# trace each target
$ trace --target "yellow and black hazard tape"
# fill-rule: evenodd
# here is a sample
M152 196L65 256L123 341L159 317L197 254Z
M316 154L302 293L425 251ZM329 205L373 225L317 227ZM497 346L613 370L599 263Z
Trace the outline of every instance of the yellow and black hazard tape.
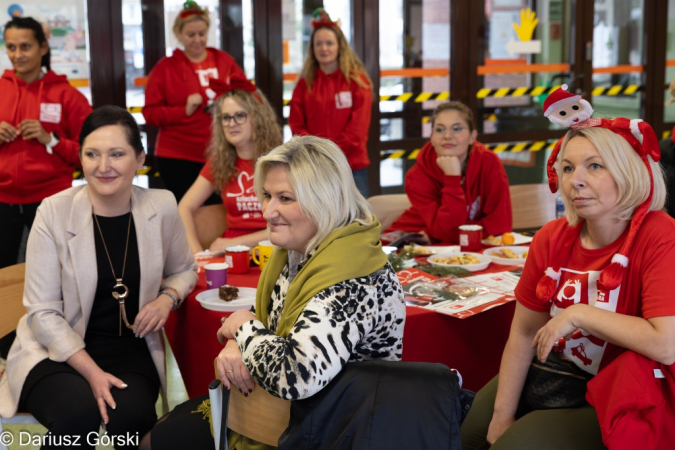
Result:
M403 159L416 160L417 156L421 149L416 149L412 150L386 150L380 152L380 160L393 159Z
M599 87L593 88L592 93L591 91L592 96L612 96L627 95L631 95L639 91L643 90L643 87L639 85L615 85L610 87Z
M485 144L486 147L496 153L505 152L513 152L530 151L532 152L552 149L557 141L553 140L551 141L535 141L531 142L509 143Z
M515 152L530 151L532 152L553 149L553 148L557 140L551 140L549 141L538 141L514 143L485 144L485 147L496 153L507 152ZM386 150L380 152L380 157L382 160L391 159L402 159L415 160L417 157L421 149L416 149L412 150Z
M508 88L506 87L494 89L487 88L483 88L478 91L476 95L477 99L483 99L489 97L500 98L507 97L536 96L550 94L561 86L556 85L551 87L544 86L540 86L528 88L529 87Z
M476 93L476 99L531 96L548 95L561 86L557 85L552 87L542 86L533 87L503 88L495 88L497 89L483 88ZM440 92L423 92L416 95L410 92L396 95L380 95L380 102L391 101L422 103L426 101L447 101L450 97L450 91L444 91ZM643 90L643 86L637 85L616 85L608 87L597 87L592 90L592 96L613 96L630 95ZM131 113L140 113L144 107L127 107ZM290 99L283 99L283 105L287 107L290 103Z

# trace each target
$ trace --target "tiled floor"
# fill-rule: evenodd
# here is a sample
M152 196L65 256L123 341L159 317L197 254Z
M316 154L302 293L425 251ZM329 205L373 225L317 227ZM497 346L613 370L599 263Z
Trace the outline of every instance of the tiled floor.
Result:
M188 395L173 354L167 341L165 341L166 347L166 358L168 389L168 394L169 410L173 409L177 405L188 399ZM30 440L29 435L34 436L38 434L44 434L47 430L39 425L4 425L5 431L11 432L16 438L13 444L9 446L9 450L39 450L40 445L20 445L19 436L22 431L25 443ZM114 446L108 446L100 445L95 448L98 450L113 450ZM161 417L161 398L159 398L156 407L158 417Z

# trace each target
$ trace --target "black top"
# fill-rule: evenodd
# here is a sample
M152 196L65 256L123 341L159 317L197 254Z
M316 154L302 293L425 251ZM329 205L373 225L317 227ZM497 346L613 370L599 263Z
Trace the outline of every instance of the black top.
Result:
M144 375L160 386L159 376L150 354L145 339L135 337L133 331L122 322L122 336L119 336L119 302L112 297L112 288L116 284L96 222L92 220L96 251L98 282L92 309L85 336L85 350L101 369L116 376L132 372ZM131 212L118 217L107 217L97 216L117 278L121 277L130 216ZM122 282L129 288L129 295L125 301L128 322L132 325L139 310L139 297L141 273L135 225L132 216L126 265ZM54 373L68 372L77 373L69 364L44 360L32 369L24 384L21 397L22 403L32 387L43 378Z

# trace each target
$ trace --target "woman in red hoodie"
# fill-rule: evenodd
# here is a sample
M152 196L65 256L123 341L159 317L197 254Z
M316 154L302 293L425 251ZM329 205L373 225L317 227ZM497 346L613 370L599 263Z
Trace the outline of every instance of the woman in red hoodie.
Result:
M290 103L289 125L294 135L313 135L329 139L336 143L346 156L357 187L364 197L368 197L368 183L366 169L370 164L367 148L368 132L371 118L372 96L372 83L362 63L348 44L338 22L333 22L323 8L314 12L317 19L312 21L313 30L310 40L307 55Z
M419 153L416 164L406 173L405 190L412 205L392 225L388 231L424 232L431 242L458 243L458 226L465 224L478 224L483 226L484 235L498 235L512 230L512 213L508 179L502 164L497 155L487 149L478 141L471 110L461 102L454 101L438 105L432 116L432 134L430 140Z
M245 77L244 73L229 54L207 46L207 35L210 24L208 10L200 8L195 1L187 1L174 21L173 32L185 50L175 49L172 56L161 59L150 73L145 96L144 118L149 125L160 127L155 147L155 159L165 186L180 200L197 178L206 161L205 152L211 137L211 116L207 108L215 99L215 93L209 89L209 79L214 78L228 82L232 75L237 74ZM216 198L206 203L219 203L220 199Z
M15 70L5 70L0 81L0 179L0 261L0 268L16 264L24 227L31 227L41 200L72 186L73 170L79 166L79 148L78 139L81 127L91 108L86 98L69 84L65 76L56 74L50 70L50 50L44 31L40 23L29 17L23 18L16 17L5 24L4 37L8 56Z

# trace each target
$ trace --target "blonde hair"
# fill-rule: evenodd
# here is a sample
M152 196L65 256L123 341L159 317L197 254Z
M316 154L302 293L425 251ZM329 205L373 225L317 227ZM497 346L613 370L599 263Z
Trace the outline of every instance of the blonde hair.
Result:
M305 249L305 255L318 246L330 233L355 221L367 225L373 224L374 218L370 205L357 189L349 166L343 152L332 141L312 136L297 136L258 159L254 179L256 194L263 204L263 188L268 172L275 167L283 167L287 170L288 176L301 212L315 224L318 231L310 240Z
M201 20L205 22L208 28L210 28L210 21L208 8L201 9L196 3L197 2L192 2L191 7L181 9L177 15L174 21L173 28L172 28L174 35L178 36L186 24L197 20ZM181 15L190 11L196 11L196 12L184 18L181 18Z
M210 161L214 187L215 191L221 194L222 186L237 175L235 165L237 158L236 149L226 139L220 118L223 103L226 98L232 98L247 114L252 126L252 139L255 145L255 159L282 143L282 133L276 115L267 99L261 91L257 90L253 93L242 90L231 90L219 97L212 110L212 138L206 153Z
M586 138L597 150L605 166L615 181L618 191L617 203L620 220L631 220L635 209L648 198L650 190L650 177L644 162L629 143L620 135L602 127L587 127L568 132L563 141L556 164L558 179L562 181L562 160L567 146L572 139L579 137ZM652 199L648 211L663 209L666 197L666 191L664 175L662 167L648 156L654 182ZM576 225L581 220L575 211L571 203L562 190L562 197L565 207L568 222L572 225Z
M304 79L310 92L316 72L319 64L314 54L313 44L315 35L318 30L327 29L331 31L336 35L338 46L338 57L339 69L346 80L356 82L360 87L365 88L372 89L373 84L362 62L354 52L347 42L343 33L339 27L324 25L314 29L311 35L305 60L298 79Z

